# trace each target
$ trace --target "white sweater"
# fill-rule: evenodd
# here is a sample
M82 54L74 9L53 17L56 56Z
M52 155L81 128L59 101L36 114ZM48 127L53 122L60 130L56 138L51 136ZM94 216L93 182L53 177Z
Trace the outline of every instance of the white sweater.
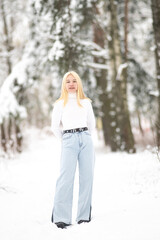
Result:
M59 101L54 104L54 108L52 114L52 119L51 128L54 134L57 138L62 138L62 131L77 128L88 127L89 130L91 134L92 134L95 128L95 119L91 103L88 99L81 99L80 102L83 107L80 107L77 103L76 93L72 93L68 94L68 101L64 108L63 102L65 101L61 100Z

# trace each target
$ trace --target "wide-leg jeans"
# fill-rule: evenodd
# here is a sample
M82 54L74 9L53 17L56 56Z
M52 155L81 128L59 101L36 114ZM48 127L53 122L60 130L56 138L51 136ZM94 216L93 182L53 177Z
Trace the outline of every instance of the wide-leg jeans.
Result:
M89 131L82 131L84 132L65 133L62 138L62 147L60 169L60 175L58 179L56 184L56 188L54 200L54 206L52 214L52 222L56 223L57 222L63 222L67 224L71 224L72 220L72 211L73 191L74 179L76 170L77 162L79 166L79 193L78 206L77 217L76 221L85 220L90 221L91 219L92 194L92 190L94 169L94 160L95 158L94 153L94 149L92 139Z

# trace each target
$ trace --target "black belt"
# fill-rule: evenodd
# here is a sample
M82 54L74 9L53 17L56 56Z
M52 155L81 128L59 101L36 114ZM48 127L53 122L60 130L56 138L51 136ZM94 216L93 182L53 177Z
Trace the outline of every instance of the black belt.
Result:
M89 129L86 127L82 128L78 128L66 130L63 131L63 134L67 133L71 133L80 132L86 131Z

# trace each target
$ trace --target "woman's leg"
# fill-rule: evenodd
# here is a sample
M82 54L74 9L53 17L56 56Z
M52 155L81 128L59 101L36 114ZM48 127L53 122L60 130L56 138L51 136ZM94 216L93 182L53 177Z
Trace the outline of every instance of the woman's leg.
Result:
M77 222L81 221L79 220L89 221L91 220L92 192L93 179L94 169L94 158L95 158L94 154L94 150L92 140L90 135L89 132L84 132L82 133L81 134L81 147L78 158L79 162L79 196L78 207L77 218Z
M63 222L67 224L71 224L72 218L72 210L73 190L74 178L76 169L77 159L77 146L78 148L77 142L75 137L73 133L68 133L63 135L62 144L61 162L60 171L60 175L57 181L54 202L54 207L52 217L52 222L56 223L59 222Z

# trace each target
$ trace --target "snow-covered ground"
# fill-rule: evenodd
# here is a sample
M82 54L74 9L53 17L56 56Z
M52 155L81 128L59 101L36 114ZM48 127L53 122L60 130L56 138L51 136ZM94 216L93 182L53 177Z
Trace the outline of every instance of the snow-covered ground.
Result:
M75 223L78 194L78 171L76 172L73 207L73 225L67 229L59 229L50 221L53 204L55 186L59 171L60 143L54 137L36 129L32 129L27 132L26 139L26 147L22 154L8 160L0 159L0 240L7 240L78 240L87 239L110 240L160 240L160 163L154 154L148 151L145 151L134 154L120 153L110 153L96 137L94 141L95 143L96 157L93 198L92 222L79 225Z

